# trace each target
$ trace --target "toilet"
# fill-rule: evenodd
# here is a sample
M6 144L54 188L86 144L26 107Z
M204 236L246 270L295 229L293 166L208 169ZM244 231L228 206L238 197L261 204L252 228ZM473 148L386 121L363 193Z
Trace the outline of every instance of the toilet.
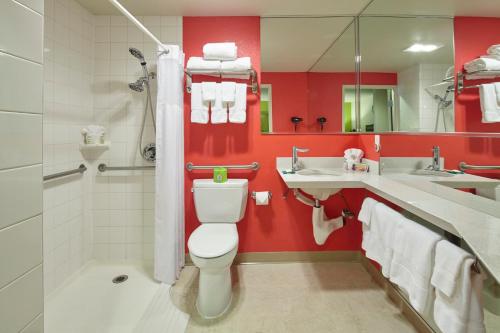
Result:
M238 246L238 232L235 224L243 218L245 213L248 193L248 179L229 179L224 183L217 183L210 179L197 179L192 182L196 215L201 224L190 236L188 242L189 253L193 263L200 269L198 294L196 305L199 314L207 319L222 316L230 306L232 297L230 267L236 255Z

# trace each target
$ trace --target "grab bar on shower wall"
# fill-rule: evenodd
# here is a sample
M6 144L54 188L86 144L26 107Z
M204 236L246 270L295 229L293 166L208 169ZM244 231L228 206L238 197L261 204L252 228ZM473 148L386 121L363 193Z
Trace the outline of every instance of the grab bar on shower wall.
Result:
M43 176L43 180L45 181L54 179L70 175L79 173L82 174L87 170L87 167L83 164L81 164L78 168L70 170Z
M155 166L154 165L148 166L116 166L112 167L108 166L104 163L102 163L98 165L98 170L101 172L109 171L128 170L154 170Z
M459 168L461 171L468 170L500 170L500 165L489 165L491 166L485 165L470 165L465 162L460 162L459 164Z
M219 167L230 169L244 169L257 170L260 168L260 164L257 162L252 162L251 164L243 165L195 165L191 162L186 163L186 170L190 172L194 170L208 170L213 169Z

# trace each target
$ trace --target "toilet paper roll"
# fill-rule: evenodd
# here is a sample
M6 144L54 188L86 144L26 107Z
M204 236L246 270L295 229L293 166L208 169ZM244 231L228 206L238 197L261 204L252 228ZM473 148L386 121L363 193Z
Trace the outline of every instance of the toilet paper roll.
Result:
M260 192L255 192L255 195L256 205L268 205L269 203L269 192L267 191L264 191Z

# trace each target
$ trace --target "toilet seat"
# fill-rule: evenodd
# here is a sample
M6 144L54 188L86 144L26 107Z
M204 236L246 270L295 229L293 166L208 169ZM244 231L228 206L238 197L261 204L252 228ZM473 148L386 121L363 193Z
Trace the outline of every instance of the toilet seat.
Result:
M228 253L237 247L238 243L238 232L235 224L231 223L209 223L200 225L190 236L188 242L188 248L190 253L200 258L214 258L222 256Z

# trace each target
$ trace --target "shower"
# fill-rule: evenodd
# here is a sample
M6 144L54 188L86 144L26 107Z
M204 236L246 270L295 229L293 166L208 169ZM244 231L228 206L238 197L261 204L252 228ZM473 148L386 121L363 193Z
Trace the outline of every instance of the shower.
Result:
M143 71L143 76L138 79L134 82L128 84L130 89L136 92L142 92L146 91L145 105L141 127L139 142L139 150L144 160L152 162L155 161L156 150L155 149L155 143L150 143L143 146L143 139L146 120L148 109L149 108L153 124L154 131L156 134L156 124L152 101L150 87L150 79L154 79L156 76L154 72L149 73L146 66L147 64L141 51L135 48L129 48L130 54L139 60Z
M446 120L446 111L453 103L453 95L450 93L454 92L454 77L453 75L454 67L450 66L447 70L444 78L442 82L432 85L426 88L427 91L433 98L437 103L437 106L435 122L434 131L438 133L439 127L439 119L441 114L443 125L444 131L447 132L448 128ZM434 88L445 88L444 90L442 89L441 93L436 93L430 89Z

